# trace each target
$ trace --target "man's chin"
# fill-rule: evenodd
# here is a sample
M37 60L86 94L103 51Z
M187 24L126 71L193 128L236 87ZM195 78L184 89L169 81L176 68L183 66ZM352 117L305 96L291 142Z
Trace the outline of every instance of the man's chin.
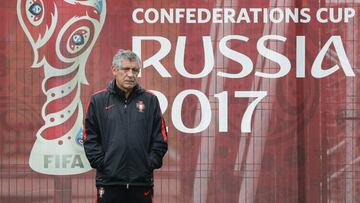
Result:
M125 89L130 90L134 88L136 84L132 83L133 84L125 84L124 87Z

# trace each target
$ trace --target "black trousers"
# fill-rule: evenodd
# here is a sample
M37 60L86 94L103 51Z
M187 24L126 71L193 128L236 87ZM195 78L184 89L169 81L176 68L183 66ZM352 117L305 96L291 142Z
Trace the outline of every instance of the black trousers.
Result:
M133 186L129 186L128 188L125 186L100 186L102 187L97 187L97 203L152 203L153 197L153 187Z

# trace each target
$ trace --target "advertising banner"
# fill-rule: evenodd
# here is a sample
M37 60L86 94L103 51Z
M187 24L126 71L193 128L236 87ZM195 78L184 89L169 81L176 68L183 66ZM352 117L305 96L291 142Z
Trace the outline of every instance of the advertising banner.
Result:
M94 202L96 197L95 174L85 155L83 147L84 118L91 95L106 88L113 77L111 72L112 58L119 49L133 50L141 59L144 64L138 76L140 85L157 96L167 126L169 147L162 168L155 171L155 202L209 203L230 202L360 202L360 185L358 180L359 162L357 142L359 138L359 59L359 0L337 0L303 1L285 0L253 1L237 0L161 1L69 0L17 0L4 3L1 7L0 76L2 81L1 93L0 202Z

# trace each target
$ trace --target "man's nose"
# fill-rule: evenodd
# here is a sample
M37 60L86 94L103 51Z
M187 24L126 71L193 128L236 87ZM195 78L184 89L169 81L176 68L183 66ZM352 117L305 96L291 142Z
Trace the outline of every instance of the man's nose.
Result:
M130 69L131 70L127 71L127 75L130 77L134 77L134 74L132 70Z

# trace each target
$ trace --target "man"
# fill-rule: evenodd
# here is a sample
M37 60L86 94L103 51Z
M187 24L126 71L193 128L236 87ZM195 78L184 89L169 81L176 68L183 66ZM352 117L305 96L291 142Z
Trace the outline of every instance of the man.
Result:
M113 58L112 71L114 78L109 84L106 90L95 93L91 98L86 115L85 121L84 146L87 157L92 167L96 169L96 175L97 197L99 203L142 203L152 202L153 192L153 170L161 167L163 157L167 150L167 137L166 126L156 96L146 91L138 85L137 77L141 67L141 62L137 55L128 50L119 50Z

